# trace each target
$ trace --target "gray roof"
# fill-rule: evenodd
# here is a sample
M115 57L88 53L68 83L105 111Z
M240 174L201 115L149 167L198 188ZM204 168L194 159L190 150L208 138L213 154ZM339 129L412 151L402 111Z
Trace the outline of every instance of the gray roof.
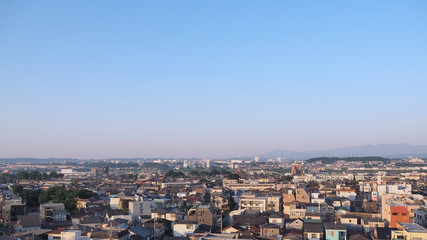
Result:
M140 225L138 225L128 230L130 231L130 232L135 234L143 238L147 238L153 234L153 228L149 227L144 227Z
M303 231L306 232L323 233L323 224L321 223L304 223L303 227Z
M347 230L347 228L343 225L327 224L326 226L325 224L325 229L336 230Z
M17 217L18 221L20 225L24 228L37 227L41 227L41 224L39 215L20 215L18 216Z

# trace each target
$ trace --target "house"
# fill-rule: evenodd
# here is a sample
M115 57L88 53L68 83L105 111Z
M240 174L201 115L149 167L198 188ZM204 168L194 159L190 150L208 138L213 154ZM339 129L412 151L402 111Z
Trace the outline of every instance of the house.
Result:
M222 233L239 233L239 232L244 230L245 229L240 226L242 225L236 224L232 225L231 225L227 227L222 230Z
M286 222L286 227L287 231L289 228L289 230L293 229L298 230L302 230L303 228L304 221L302 219L298 218L296 219L290 219L290 220Z
M97 216L85 216L87 217L80 218L78 222L78 224L79 224L83 226L90 227L101 227L101 226L104 221L105 220L101 217Z
M379 218L371 218L365 217L361 219L361 224L363 227L363 231L366 233L368 233L372 231L376 228L380 227L384 228L385 226L385 221Z
M306 213L319 213L320 215L320 204L316 203L309 203L307 204L306 205Z
M263 224L260 228L260 236L263 237L267 238L272 237L276 237L280 235L281 233L280 228L278 225L272 224Z
M14 227L15 233L24 232L32 230L36 230L41 229L40 215L20 215L16 217L18 218L17 223Z
M303 228L304 239L317 240L322 240L324 236L323 224L319 223L304 223Z
M293 195L292 190L290 190L286 193L283 193L282 195L282 199L283 203L287 203L294 202L296 200L294 194Z
M351 215L341 215L340 218L340 223L344 225L358 225L359 223L359 218L357 216Z
M270 224L275 224L279 226L280 228L284 228L285 226L285 222L284 215L282 214L276 213L278 214L273 214L268 217L268 220Z
M310 203L310 198L306 191L302 188L297 188L295 192L296 194L296 201L304 203Z
M209 226L212 228L218 226L217 220L222 216L211 206L198 206L198 207L190 209L187 214L186 219L188 221L195 221L199 223L199 225L204 224Z
M357 234L354 234L348 237L348 240L369 240L369 238L368 238L364 235L359 233L355 233Z
M371 239L374 240L389 240L391 235L391 229L387 227L378 227L374 229L374 231L369 234Z
M130 238L131 234L128 230L118 231L114 232L101 230L102 231L98 231L90 232L89 234L89 238L92 240L103 240L108 239L123 240L127 240Z
M82 237L82 231L78 230L64 230L66 231L62 231L61 234L60 239L63 240L80 240L87 239L86 237Z
M131 238L134 236L136 236L140 238L141 239L146 240L150 240L154 239L153 235L154 231L152 228L148 227L143 227L142 225L138 225L134 227L133 227L128 230L130 232Z
M325 240L346 240L347 238L347 230L345 226L343 225L326 224L325 227Z
M320 213L307 213L304 218L304 222L307 223L322 223L322 218Z
M259 216L251 215L235 215L233 218L233 223L238 224L245 226L250 226L255 225L259 226L266 223L267 221L266 217L265 216L257 215Z
M391 239L394 240L406 239L407 240L422 240L427 239L427 229L415 223L399 223L401 222L397 223L397 230L391 230Z
M197 221L183 221L181 222L177 222L173 223L173 236L176 237L186 237L190 234L191 234L197 229L199 225Z
M336 196L342 198L346 198L352 201L356 199L357 193L355 189L337 189L336 192Z

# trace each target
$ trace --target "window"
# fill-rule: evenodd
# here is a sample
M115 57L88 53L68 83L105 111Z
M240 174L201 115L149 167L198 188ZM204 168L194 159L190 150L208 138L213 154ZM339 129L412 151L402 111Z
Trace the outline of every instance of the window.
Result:
M335 232L333 231L329 231L330 236L335 236Z
M397 216L398 214L397 213L393 213L392 215Z
M407 216L407 213L402 213L402 216Z

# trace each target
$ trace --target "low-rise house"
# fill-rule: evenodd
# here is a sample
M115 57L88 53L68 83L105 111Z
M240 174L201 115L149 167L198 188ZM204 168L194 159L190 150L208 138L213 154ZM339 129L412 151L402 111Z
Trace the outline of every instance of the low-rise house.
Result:
M391 229L387 227L378 227L374 229L369 235L372 240L390 240L391 234Z
M326 224L325 227L325 240L346 240L347 238L347 230L345 226L343 225Z
M415 223L397 223L397 230L391 230L391 239L394 240L399 240L403 239L408 240L422 240L427 239L427 229Z
M304 239L317 240L323 240L324 234L323 224L319 223L304 223L303 228Z
M352 215L341 215L340 218L340 223L344 225L358 225L359 223L359 217Z
M20 215L16 217L18 218L16 225L14 227L15 233L41 229L40 215Z
M154 230L152 228L148 227L143 227L142 225L138 225L134 227L133 227L128 230L131 236L130 237L131 239L136 238L137 238L145 240L152 240L154 239L153 234Z
M379 218L371 218L365 217L361 219L361 224L363 227L363 231L366 233L368 233L372 231L376 228L380 227L384 228L385 226L385 221Z
M215 228L218 224L218 220L221 216L221 214L216 211L213 207L208 205L209 206L199 206L195 208L190 209L187 214L186 219L188 221L196 221L200 224L198 225L204 224L210 226L211 228Z
M197 221L183 221L181 222L177 222L173 223L173 236L176 237L186 237L191 234L197 229L199 225Z
M295 191L296 201L304 203L310 203L310 197L306 191L302 188L297 188Z
M280 228L278 225L272 224L263 224L265 225L261 225L260 230L260 236L262 237L269 238L274 237L278 237L281 233Z
M103 240L107 239L122 240L127 240L130 238L131 234L128 230L118 231L117 232L105 231L101 230L103 231L98 231L90 232L89 235L90 239L93 240Z
M305 217L304 218L304 222L307 223L322 223L322 218L320 213L306 213Z
M291 219L287 221L286 222L286 229L302 230L303 228L304 221L302 219L298 218L296 219Z
M273 214L268 217L268 219L270 224L275 224L279 226L279 227L283 229L285 226L285 222L284 215L282 214Z

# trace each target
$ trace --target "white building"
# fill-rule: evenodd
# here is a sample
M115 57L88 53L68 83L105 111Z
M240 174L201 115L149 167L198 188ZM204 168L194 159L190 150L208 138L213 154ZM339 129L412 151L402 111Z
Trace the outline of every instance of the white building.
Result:
M150 216L153 208L153 201L143 200L145 201L135 201L129 202L129 214L132 215L134 220L136 219L140 216Z
M61 235L60 239L63 240L84 240L89 239L86 237L82 237L81 234L82 232L79 230L66 230L61 232Z
M267 208L267 197L253 197L249 196L247 197L241 197L239 203L239 209L245 209L258 210L261 212L265 212Z
M382 195L389 194L401 195L404 194L411 194L412 192L412 188L411 184L392 184L394 185L386 184L388 185L383 184L379 184L377 187L378 196L380 201L381 201L381 199Z
M198 223L193 221L185 221L181 222L173 223L173 236L176 237L186 237L194 232L198 227Z

